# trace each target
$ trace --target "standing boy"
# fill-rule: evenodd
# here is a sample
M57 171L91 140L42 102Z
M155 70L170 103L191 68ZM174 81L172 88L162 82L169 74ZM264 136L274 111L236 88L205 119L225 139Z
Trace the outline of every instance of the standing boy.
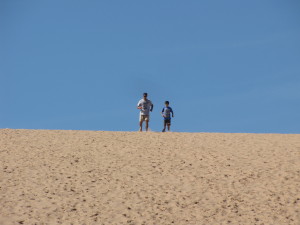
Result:
M165 107L163 108L161 113L164 118L164 127L162 131L163 132L165 132L166 128L166 126L168 127L168 131L170 131L171 121L171 114L172 112L172 117L174 117L174 115L173 111L171 107L169 107L169 101L165 101Z
M143 120L144 121L146 122L146 131L148 131L149 124L150 118L150 111L151 113L153 109L153 105L152 102L148 99L147 98L147 93L144 93L143 95L143 99L140 100L137 105L137 109L140 109L140 116L139 121L140 129L138 130L142 131Z

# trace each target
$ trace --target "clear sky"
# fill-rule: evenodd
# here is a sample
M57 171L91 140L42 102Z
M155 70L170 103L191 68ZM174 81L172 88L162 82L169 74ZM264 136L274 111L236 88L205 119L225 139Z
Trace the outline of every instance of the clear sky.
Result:
M138 112L136 108L137 103L142 97L142 92L148 92L149 98L154 104L154 110L151 116L150 128L154 131L162 131L162 118L160 114L164 101L168 99L175 113L171 130L180 132L275 133L300 133L300 0L254 0L250 1L232 0L189 1L167 0L152 1L138 0L105 0L101 1L71 0L0 0L0 128L51 129L80 130L138 131Z

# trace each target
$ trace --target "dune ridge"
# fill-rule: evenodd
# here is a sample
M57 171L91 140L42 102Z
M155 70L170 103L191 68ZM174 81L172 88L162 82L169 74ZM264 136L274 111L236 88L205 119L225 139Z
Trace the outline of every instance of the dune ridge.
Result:
M300 134L235 134L213 133L174 133L86 131L40 130L0 129L0 224L146 224L160 225L166 224L300 224Z

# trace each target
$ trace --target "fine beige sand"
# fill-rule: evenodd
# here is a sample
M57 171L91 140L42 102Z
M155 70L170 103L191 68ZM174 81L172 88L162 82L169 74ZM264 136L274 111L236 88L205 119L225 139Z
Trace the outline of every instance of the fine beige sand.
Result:
M300 134L244 134L198 133L117 132L97 131L64 131L0 129L0 224L102 224L109 225L134 224L138 225L185 224L189 225L224 224L275 224L300 224Z

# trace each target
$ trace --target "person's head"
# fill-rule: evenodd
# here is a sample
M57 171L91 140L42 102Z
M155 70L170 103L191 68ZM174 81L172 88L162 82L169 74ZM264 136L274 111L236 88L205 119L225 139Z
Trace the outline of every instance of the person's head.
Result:
M143 98L146 99L147 99L148 94L147 93L143 93Z
M169 101L165 101L165 106L168 107L169 105Z

